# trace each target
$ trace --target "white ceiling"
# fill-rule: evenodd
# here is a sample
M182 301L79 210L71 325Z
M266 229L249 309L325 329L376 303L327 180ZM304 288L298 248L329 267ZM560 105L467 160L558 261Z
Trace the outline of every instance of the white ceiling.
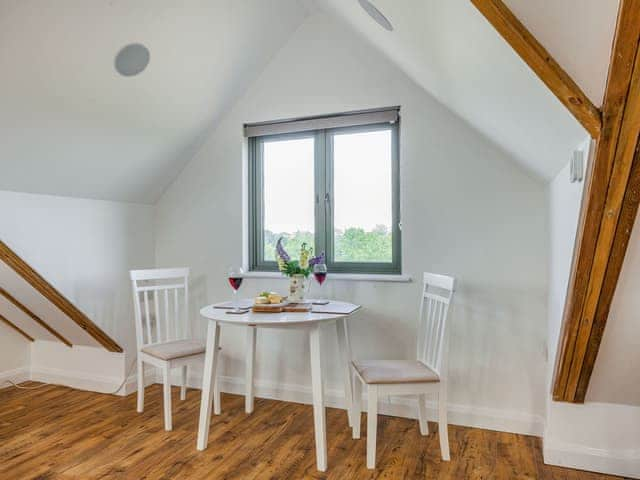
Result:
M354 0L75 0L44 2L37 0L0 0L0 189L147 203L154 203L192 155L203 136L242 93L310 12L318 8L335 13L346 25L358 31L429 92L504 149L529 170L542 178L549 179L568 161L569 152L585 137L585 132L467 0L373 0L396 27L389 33L373 22ZM605 80L618 0L507 0L508 4L599 106ZM121 77L114 70L114 56L123 45L136 42L145 44L152 54L148 68L137 77Z
M0 189L148 203L154 203L190 157L189 150L197 147L198 139L245 89L308 14L306 5L296 0L117 0L0 0L0 157ZM136 77L122 77L114 70L114 57L128 43L144 43L152 55L148 69Z
M381 50L421 86L508 152L527 169L545 179L550 179L568 162L570 153L587 134L567 111L468 0L373 0L374 4L387 16L396 29L388 33L371 20L355 1L335 0L318 0L318 4L339 16ZM517 17L524 23L585 91L598 107L601 103L617 11L618 0L507 0Z

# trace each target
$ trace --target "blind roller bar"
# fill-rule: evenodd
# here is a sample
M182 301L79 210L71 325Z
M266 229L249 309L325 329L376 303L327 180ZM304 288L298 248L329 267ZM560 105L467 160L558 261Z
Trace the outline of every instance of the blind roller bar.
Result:
M364 111L300 119L248 124L245 125L244 130L245 137L252 137L290 133L335 128L381 123L394 123L398 121L399 115L399 107L388 108L368 111Z

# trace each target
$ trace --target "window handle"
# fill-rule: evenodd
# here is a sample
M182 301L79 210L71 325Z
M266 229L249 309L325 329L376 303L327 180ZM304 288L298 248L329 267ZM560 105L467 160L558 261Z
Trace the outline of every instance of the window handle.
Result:
M324 196L325 202L328 206L330 206L331 202L331 198L330 193L325 193L325 198Z

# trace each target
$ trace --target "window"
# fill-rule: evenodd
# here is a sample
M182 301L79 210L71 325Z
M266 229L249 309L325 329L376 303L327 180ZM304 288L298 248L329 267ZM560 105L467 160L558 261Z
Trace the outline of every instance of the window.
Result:
M399 170L398 149L399 123L398 108L289 121L245 126L249 142L250 269L256 271L277 271L274 255L276 241L282 236L286 250L295 257L302 243L314 246L314 252L326 252L329 271L347 273L401 274L399 199Z

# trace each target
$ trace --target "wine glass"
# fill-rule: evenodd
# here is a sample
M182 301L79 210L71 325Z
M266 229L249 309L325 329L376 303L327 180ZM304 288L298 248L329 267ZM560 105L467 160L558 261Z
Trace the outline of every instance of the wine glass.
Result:
M314 277L320 287L320 291L322 291L322 285L326 279L327 273L327 266L323 262L318 264L314 265L313 272ZM329 302L320 298L314 303L322 305Z
M244 270L240 267L231 267L228 271L228 281L230 285L233 290L233 298L234 312L239 312L239 305L237 299L237 292L241 285L243 280Z

